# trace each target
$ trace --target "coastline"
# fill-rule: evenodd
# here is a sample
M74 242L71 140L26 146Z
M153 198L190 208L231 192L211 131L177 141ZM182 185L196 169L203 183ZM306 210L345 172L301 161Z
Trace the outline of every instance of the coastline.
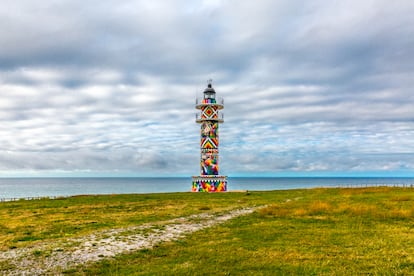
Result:
M139 177L123 177L119 178L97 177L90 178L80 177L62 178L0 178L0 202L26 199L59 198L64 197L84 195L127 194L175 193L176 192L191 192L191 177L163 177L159 178ZM387 186L392 187L414 187L414 178L408 177L229 177L228 192L237 191L264 191L298 189L319 188L333 188L342 187L346 188Z

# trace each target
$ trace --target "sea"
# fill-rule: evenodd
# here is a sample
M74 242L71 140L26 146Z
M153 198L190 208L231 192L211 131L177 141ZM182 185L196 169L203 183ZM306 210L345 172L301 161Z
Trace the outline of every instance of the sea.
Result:
M54 197L62 197L80 195L117 194L169 193L172 192L189 192L191 189L191 177L83 177L81 178L69 177L63 178L0 178L0 201L14 200L23 198ZM228 190L238 190L261 191L295 189L324 187L353 187L386 186L414 187L414 178L378 177L264 177L228 177Z

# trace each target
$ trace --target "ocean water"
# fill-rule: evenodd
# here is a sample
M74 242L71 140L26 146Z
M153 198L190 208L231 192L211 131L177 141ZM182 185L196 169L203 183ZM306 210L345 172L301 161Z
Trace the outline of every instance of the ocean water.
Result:
M190 192L191 188L191 177L153 178L72 178L0 178L0 200L15 198L65 196L80 195L142 193ZM310 177L301 177L297 178L291 177L230 177L228 180L228 190L257 190L259 191L322 187L346 187L381 186L385 185L390 186L403 186L414 187L414 178L373 178L351 177L324 177L320 178Z

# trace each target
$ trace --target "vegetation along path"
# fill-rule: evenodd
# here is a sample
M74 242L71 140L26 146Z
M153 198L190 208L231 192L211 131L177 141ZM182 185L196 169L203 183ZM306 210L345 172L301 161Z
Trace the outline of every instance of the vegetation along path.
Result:
M7 275L39 275L51 273L55 274L63 271L69 268L88 262L95 262L105 258L112 257L119 254L138 250L151 248L163 242L176 240L194 232L222 223L236 217L251 213L259 207L251 207L229 211L219 214L210 214L206 213L187 216L170 220L136 226L99 231L82 237L68 239L56 241L48 241L29 247L18 248L0 252L0 262L8 263L11 268L7 271Z

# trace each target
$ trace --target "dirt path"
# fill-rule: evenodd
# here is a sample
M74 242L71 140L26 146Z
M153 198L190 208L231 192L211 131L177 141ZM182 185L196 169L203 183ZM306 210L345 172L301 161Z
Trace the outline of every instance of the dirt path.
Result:
M21 248L0 252L0 263L3 263L3 267L9 267L6 271L0 271L1 275L38 275L51 273L55 275L67 269L89 262L94 262L120 254L143 249L151 248L155 245L163 242L177 240L191 233L222 223L236 217L252 213L257 208L246 208L231 211L217 215L215 214L199 214L167 221L160 222L133 227L113 229L99 232L86 236L74 239L68 239L57 242L47 242L28 248Z

